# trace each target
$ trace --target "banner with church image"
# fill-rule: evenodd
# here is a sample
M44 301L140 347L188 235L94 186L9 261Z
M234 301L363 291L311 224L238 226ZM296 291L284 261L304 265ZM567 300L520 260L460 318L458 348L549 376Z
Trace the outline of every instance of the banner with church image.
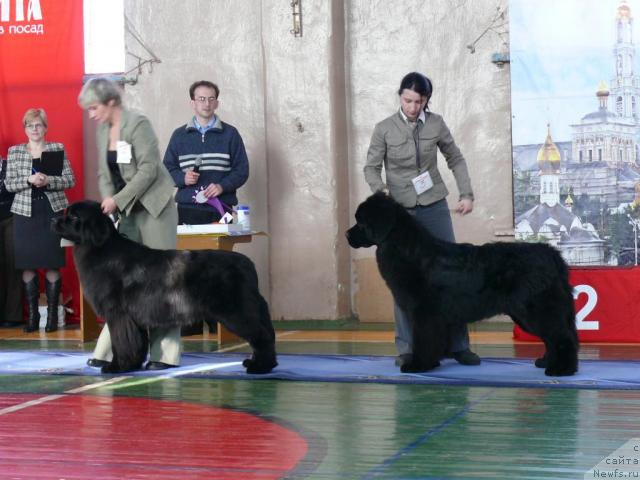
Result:
M513 169L515 232L517 240L548 242L558 248L569 264L578 266L615 265L638 265L637 238L640 214L640 24L635 18L640 15L640 0L511 0L509 5L512 94Z

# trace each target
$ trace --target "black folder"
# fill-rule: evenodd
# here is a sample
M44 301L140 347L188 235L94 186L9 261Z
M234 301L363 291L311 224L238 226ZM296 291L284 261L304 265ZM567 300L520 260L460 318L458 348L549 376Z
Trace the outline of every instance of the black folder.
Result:
M34 162L34 167L36 171L41 172L49 176L61 176L63 168L64 156L64 150L57 150L55 151L46 151L42 152L40 162Z

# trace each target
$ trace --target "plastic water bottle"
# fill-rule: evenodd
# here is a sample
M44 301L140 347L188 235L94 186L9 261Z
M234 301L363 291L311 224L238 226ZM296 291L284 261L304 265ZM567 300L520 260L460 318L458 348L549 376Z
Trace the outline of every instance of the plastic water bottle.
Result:
M250 210L248 205L237 205L236 209L237 217L237 222L243 231L247 231L251 230L250 214Z

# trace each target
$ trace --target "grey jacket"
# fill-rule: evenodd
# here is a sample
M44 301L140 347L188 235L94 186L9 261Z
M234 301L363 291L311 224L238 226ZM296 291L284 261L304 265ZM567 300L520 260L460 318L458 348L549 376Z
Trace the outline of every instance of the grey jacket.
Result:
M132 208L138 201L155 219L159 216L169 201L173 201L173 182L162 162L158 146L158 140L148 119L143 115L123 109L121 120L120 140L132 145L132 158L130 164L119 163L118 166L126 185L120 192L116 193L107 163L108 135L109 125L103 124L99 125L97 130L98 170L99 187L102 198L113 197L120 211L130 214Z
M437 152L439 148L446 160L448 167L453 173L459 192L459 197L473 199L473 193L466 162L441 116L427 111L424 125L420 121L418 133L420 153L420 167L418 168L416 160L416 147L412 129L398 112L375 125L367 156L367 160L364 169L365 179L373 192L388 189L391 196L405 207L410 208L420 205L429 205L447 197L448 191L437 168ZM434 186L418 196L411 180L428 169ZM381 172L384 164L387 184L383 182Z

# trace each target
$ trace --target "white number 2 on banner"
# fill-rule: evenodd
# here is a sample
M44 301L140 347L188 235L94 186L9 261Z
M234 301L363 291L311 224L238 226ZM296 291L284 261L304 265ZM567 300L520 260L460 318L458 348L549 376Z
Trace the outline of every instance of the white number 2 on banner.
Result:
M596 305L598 300L598 296L596 290L591 286L583 284L575 286L573 290L573 297L575 301L581 294L587 294L587 302L576 314L576 326L577 330L599 330L599 321L595 320L585 320L586 317L592 312Z

